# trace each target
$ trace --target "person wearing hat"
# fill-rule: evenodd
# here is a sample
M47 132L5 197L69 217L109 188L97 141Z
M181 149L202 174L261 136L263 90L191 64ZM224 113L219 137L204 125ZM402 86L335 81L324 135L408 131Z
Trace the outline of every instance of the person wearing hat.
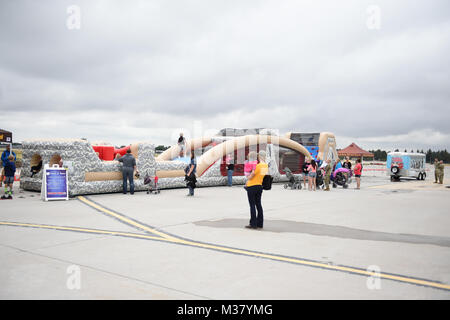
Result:
M129 182L130 186L130 194L134 194L134 172L135 170L137 175L139 174L137 170L136 169L136 161L134 157L131 153L131 149L129 148L124 156L118 159L119 162L123 163L122 171L123 177L123 194L127 194L127 181Z

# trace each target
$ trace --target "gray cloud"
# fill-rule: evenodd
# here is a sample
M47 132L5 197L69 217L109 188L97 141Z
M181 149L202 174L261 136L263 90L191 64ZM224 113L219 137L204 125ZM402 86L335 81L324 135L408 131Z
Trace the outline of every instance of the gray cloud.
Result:
M16 140L38 136L52 137L56 134L125 143L132 139L169 143L173 131L192 128L195 120L201 120L204 128L241 127L268 127L286 131L332 131L344 141L366 142L370 144L389 145L389 139L397 143L450 147L442 138L450 135L450 89L450 4L446 0L420 1L376 1L381 10L381 30L369 30L366 25L368 1L258 1L232 2L198 0L187 3L183 1L41 1L2 1L0 7L0 126L14 131ZM81 8L81 30L70 30L66 27L67 7L74 4Z

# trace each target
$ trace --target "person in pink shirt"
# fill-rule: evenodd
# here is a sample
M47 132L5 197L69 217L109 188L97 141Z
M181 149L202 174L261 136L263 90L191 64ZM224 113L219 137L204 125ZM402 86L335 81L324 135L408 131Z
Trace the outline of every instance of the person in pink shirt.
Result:
M317 165L314 159L313 160L312 158L311 163L308 167L308 188L311 192L312 189L312 187L315 192L316 190L316 179Z
M258 163L256 157L257 159L257 155L256 152L252 151L248 153L248 160L245 161L244 166L244 175L247 177L255 170L256 166Z
M360 190L360 181L362 172L362 168L361 159L357 159L356 162L356 164L354 168L354 172L357 185L356 189Z

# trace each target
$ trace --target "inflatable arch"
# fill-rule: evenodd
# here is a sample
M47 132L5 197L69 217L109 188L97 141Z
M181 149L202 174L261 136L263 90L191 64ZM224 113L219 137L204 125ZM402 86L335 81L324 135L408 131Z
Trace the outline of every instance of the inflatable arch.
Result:
M208 151L199 158L197 162L197 176L202 176L204 172L218 160L227 154L243 148L259 144L273 144L289 148L303 154L307 158L311 158L311 156L307 149L298 143L285 137L266 135L248 135L234 138L217 145Z
M336 149L336 142L335 135L329 132L315 133L299 133L289 132L285 134L285 138L293 140L298 142L302 142L303 140L301 136L306 136L310 139L303 139L306 140L311 140L312 147L307 146L306 148L310 148L310 150L315 148L317 153L313 157L317 160L331 160L333 163L338 157Z
M186 150L190 150L190 151L205 147L212 143L212 138L210 137L200 137L202 138L191 139L193 140L186 141ZM170 161L178 157L180 153L181 149L178 145L178 144L172 146L157 157L156 161Z

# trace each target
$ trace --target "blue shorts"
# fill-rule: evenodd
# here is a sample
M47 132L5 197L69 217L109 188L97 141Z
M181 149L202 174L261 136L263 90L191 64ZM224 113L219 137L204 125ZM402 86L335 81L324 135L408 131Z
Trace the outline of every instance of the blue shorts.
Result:
M12 177L7 177L9 176L5 177L5 184L13 184L14 180L14 179L13 175Z
M309 172L308 176L310 177L314 177L312 178L316 177L316 172Z

